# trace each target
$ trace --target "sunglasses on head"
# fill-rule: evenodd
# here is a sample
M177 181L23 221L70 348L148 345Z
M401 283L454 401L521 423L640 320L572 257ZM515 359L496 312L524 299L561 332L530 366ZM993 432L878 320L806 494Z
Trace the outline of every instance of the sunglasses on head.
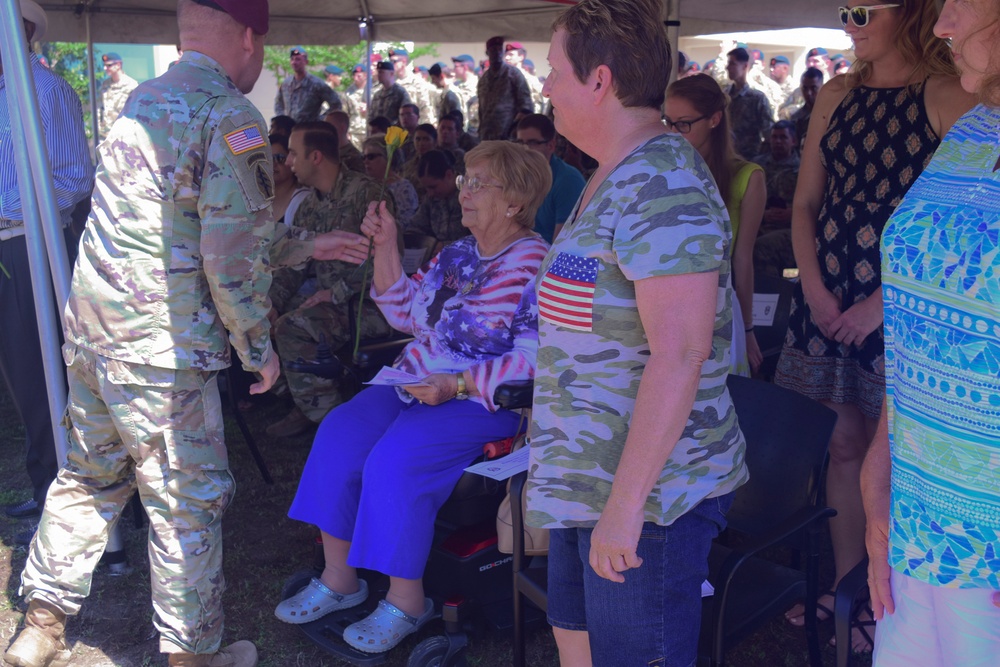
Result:
M881 4L872 6L840 7L838 9L840 19L843 25L847 27L849 19L853 22L856 27L864 27L868 24L871 12L876 10L899 7L901 4Z

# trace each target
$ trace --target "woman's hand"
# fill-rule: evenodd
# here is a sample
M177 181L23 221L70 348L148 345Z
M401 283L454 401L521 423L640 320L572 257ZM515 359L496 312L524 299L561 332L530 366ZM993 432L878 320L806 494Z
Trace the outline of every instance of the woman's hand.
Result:
M876 292L853 305L841 314L830 326L830 336L838 342L850 345L860 346L872 332L873 332L882 324L884 312L880 289Z
M366 259L368 242L363 236L345 231L334 230L329 232L315 235L313 258L319 260L327 261L336 260L343 261L353 264L360 264Z
M397 228L395 220L389 212L385 201L369 203L367 212L361 226L362 233L371 239L376 251L388 248L393 252L397 252Z
M313 294L304 301L300 307L300 309L310 308L321 303L332 303L332 290L328 289L321 289Z
M432 406L441 404L456 397L458 390L458 382L455 374L443 373L437 373L428 376L421 381L426 385L413 385L401 387L419 401Z
M758 343L756 340L754 331L746 332L746 350L749 364L752 372L755 373L759 370L763 360L763 356Z
M644 519L643 511L641 507L636 511L628 511L609 502L606 506L592 533L589 557L589 563L598 576L617 583L624 583L624 577L621 573L629 569L638 568L643 562L636 552Z
M803 291L806 302L809 306L812 318L825 337L833 339L832 324L841 316L840 299L822 285L818 285L815 289L805 290L805 283L803 283Z

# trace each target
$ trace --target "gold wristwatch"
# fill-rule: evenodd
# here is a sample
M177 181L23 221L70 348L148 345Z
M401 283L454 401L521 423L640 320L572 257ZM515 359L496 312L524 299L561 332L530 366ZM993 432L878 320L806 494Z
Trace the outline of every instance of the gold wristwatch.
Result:
M469 394L467 390L465 379L463 373L459 373L457 376L457 392L455 398L459 400L465 400L469 398Z

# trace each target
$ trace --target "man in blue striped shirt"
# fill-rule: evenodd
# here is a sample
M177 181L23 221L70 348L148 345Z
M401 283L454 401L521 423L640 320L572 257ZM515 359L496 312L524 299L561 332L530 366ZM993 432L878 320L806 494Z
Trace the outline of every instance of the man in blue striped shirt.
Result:
M8 99L8 83L0 61L0 262L10 275L0 274L0 371L25 427L27 451L27 470L33 489L32 499L5 508L6 514L19 518L33 517L40 512L47 490L58 471L46 391L24 231L24 217L11 139L11 114L17 112L13 99ZM29 54L58 208L67 229L68 248L75 253L76 240L69 228L70 214L76 204L89 198L93 187L94 169L89 156L80 100L69 84L41 64L36 54ZM28 42L43 39L46 27L46 17L41 7L31 0L20 0ZM24 536L30 540L30 531Z

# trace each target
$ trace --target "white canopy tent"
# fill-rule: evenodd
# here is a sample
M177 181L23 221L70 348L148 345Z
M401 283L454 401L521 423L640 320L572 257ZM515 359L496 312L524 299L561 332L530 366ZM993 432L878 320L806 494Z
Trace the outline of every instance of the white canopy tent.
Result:
M268 41L275 44L324 44L355 43L361 39L358 27L359 19L366 19L374 30L373 39L392 41L460 42L484 40L493 35L509 35L525 41L548 41L552 19L576 0L270 0L271 26ZM96 42L171 44L176 42L175 0L49 0L40 2L49 14L49 39L63 41L87 41L87 16L91 17L90 37ZM789 27L838 27L834 4L828 0L754 0L672 0L671 4L679 8L680 36Z

